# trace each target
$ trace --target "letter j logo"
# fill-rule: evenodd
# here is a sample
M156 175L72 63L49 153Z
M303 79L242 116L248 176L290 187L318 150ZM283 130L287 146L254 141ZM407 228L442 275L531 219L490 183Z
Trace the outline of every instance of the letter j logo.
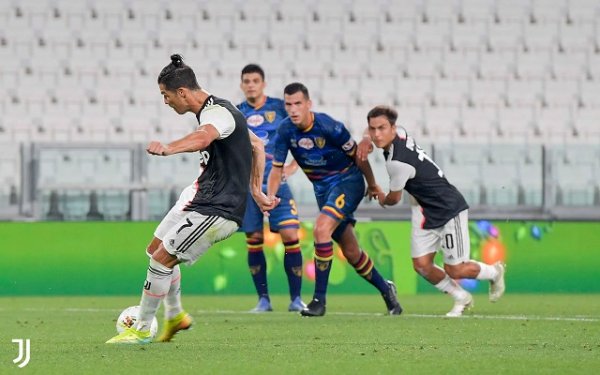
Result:
M21 368L25 367L29 363L30 359L30 339L12 339L12 342L18 344L18 355L14 360L13 358L13 363L17 364L19 362L18 367Z

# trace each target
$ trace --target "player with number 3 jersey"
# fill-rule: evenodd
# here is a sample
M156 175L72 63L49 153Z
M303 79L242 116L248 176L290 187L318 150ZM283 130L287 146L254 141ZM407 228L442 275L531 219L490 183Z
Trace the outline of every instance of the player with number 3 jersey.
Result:
M247 100L238 105L238 109L244 114L249 129L264 142L266 157L263 190L266 192L267 177L271 169L274 146L276 142L277 130L281 122L287 115L282 100L265 95L264 90L266 86L265 73L259 65L249 64L242 69L240 86ZM271 211L268 218L270 231L280 234L285 249L283 263L288 280L290 299L287 311L300 311L306 306L301 299L302 267L302 257L298 234L299 225L298 214L292 193L287 183L283 180L277 194L281 200L278 206ZM264 215L255 202L251 194L248 194L246 210L240 230L245 233L248 253L247 259L250 272L258 297L258 303L250 312L259 313L273 311L268 289L267 274L267 264L263 249L264 241L263 227ZM294 162L285 166L284 180L296 171L298 165Z

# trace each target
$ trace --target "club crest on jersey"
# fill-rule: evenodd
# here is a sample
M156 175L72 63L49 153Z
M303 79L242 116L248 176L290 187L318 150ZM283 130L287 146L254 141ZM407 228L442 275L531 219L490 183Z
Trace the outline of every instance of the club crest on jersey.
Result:
M266 111L264 114L265 119L270 123L271 123L275 120L276 116L276 112L274 111Z
M322 149L325 145L326 144L326 140L322 137L317 137L315 140L315 142L318 148Z
M314 142L309 138L303 138L298 141L298 145L303 148L309 150L313 148L314 148Z
M262 125L264 122L264 117L258 114L255 114L250 116L246 119L248 126L254 127Z

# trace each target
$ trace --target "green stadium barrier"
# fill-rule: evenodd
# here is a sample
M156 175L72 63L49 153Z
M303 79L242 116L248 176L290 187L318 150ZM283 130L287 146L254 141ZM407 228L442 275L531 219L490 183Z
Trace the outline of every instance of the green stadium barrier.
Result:
M34 295L124 295L139 294L145 277L148 262L144 249L151 239L156 223L142 222L79 222L73 223L38 222L34 223L0 223L0 296ZM472 258L489 262L504 260L507 264L507 292L535 293L540 292L600 293L600 284L596 278L600 265L600 224L588 222L504 222L472 221L470 225ZM410 222L366 222L357 224L357 232L361 246L367 251L384 277L394 279L400 294L437 293L435 289L413 271L410 256ZM255 294L247 266L244 234L236 233L233 237L216 245L192 267L182 266L184 294ZM358 276L336 248L329 289L330 293L374 293L373 288ZM277 235L265 232L265 251L267 258L269 287L272 294L287 294L287 284L283 266L283 248ZM305 260L303 294L311 295L314 285L312 267L312 223L303 223L300 233L302 252ZM487 283L467 280L462 282L465 287L475 292L487 292Z

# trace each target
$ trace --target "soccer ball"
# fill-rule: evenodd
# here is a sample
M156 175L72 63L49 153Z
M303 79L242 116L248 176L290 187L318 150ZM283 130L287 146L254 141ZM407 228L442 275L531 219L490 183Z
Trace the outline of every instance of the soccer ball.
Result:
M126 329L132 327L136 322L138 318L140 310L140 305L136 306L132 306L125 309L121 312L117 320L116 325L116 329L118 333L122 333ZM158 320L154 317L150 327L150 334L153 339L157 333L158 327Z

